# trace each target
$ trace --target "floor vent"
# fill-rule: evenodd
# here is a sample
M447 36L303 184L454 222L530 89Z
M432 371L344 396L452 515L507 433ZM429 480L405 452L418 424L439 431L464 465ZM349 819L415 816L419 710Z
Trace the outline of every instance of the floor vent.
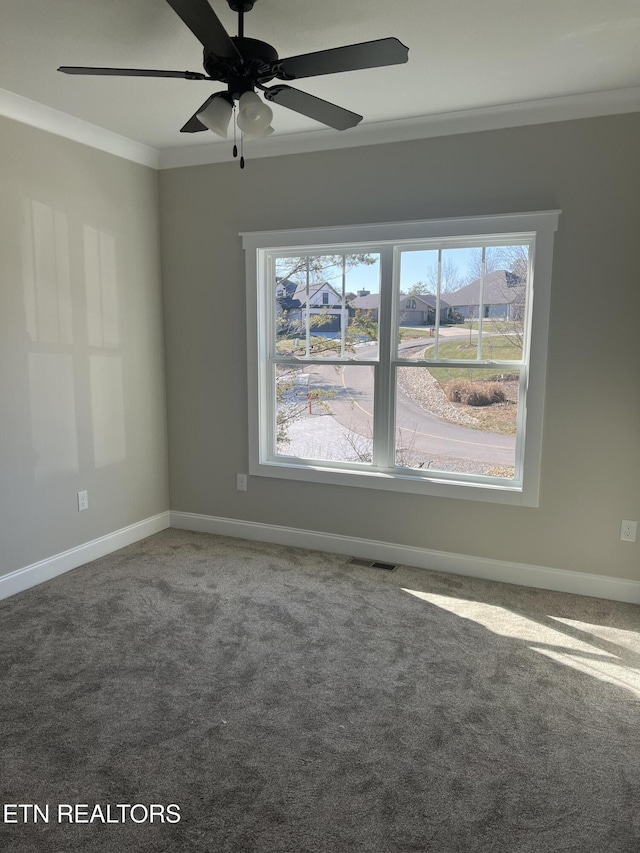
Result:
M353 565L370 568L375 568L390 571L394 570L396 568L396 564L387 563L378 561L374 561L357 558L350 558L347 562Z

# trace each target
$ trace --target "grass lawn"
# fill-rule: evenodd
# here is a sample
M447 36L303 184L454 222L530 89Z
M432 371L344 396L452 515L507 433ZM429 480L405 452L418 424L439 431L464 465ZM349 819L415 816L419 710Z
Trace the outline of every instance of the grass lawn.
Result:
M516 332L522 329L522 323L500 319L483 319L483 331L491 333L509 334L511 332ZM457 328L461 330L478 329L478 319L470 321L466 320L462 323L450 327Z
M505 435L516 435L517 400L518 382L509 382L501 383L507 396L507 402L497 403L484 407L474 407L459 403L452 404L476 419L478 423L475 428L484 431Z
M500 375L495 368L468 368L462 367L428 368L445 392L449 381L462 379L477 382L485 382L498 381L507 398L504 403L496 403L486 406L471 406L461 403L452 403L455 407L470 415L478 421L477 429L505 435L515 435L516 425L519 369L515 366L505 379L499 379ZM514 360L521 358L521 350L518 342L497 334L483 342L483 357L498 360ZM451 341L440 344L438 356L449 359L469 359L477 357L477 339L470 344L463 341ZM427 348L427 356L431 348Z
M333 354L340 354L340 339L331 339L319 336L311 336L309 341L312 354L317 355L325 352ZM302 337L295 339L279 339L276 344L276 352L285 355L305 356L306 352L306 339ZM347 339L347 349L353 349L352 345Z
M421 328L415 328L399 327L399 336L400 340L427 338L432 337L430 333L430 327L425 327Z
M516 341L500 335L482 341L482 353L484 358L492 359L497 361L508 360L519 360L521 356L521 349ZM468 368L462 367L453 367L430 368L430 372L442 386L453 379L463 378L472 381L488 380L496 376L496 368ZM471 342L457 341L441 342L439 346L439 358L455 360L475 360L477 353L477 338ZM426 357L432 356L433 349L429 346L424 353ZM518 372L515 367L513 373Z

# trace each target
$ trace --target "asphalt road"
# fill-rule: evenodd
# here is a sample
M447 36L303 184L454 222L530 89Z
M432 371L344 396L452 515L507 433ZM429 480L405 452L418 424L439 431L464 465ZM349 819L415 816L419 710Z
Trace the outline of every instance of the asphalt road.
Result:
M446 456L490 465L513 466L515 457L515 437L481 431L451 423L424 410L399 390L396 414L396 428L401 430L403 443L410 446L415 453L426 456ZM336 398L331 400L330 406L333 417L346 428L366 437L372 436L373 418L373 367L369 365L356 366L351 364L344 367L341 377L332 366L319 365L316 371L325 383L336 389ZM376 346L358 348L357 358L365 360L372 357ZM406 351L419 344L414 340L401 345L401 349ZM425 339L420 345L424 346L430 339Z

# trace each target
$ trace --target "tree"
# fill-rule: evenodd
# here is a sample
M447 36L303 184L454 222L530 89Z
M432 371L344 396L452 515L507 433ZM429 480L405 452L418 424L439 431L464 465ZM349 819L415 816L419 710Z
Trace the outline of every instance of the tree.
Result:
M417 432L415 428L411 433L399 428L396 438L396 464L400 467L419 469L429 469L433 462L415 449ZM347 426L343 440L346 450L352 454L354 461L369 463L373 462L373 435L371 426L367 425L363 433L353 426Z
M528 268L529 256L529 247L520 245L500 247L499 251L503 268L515 274L524 281L526 281Z
M485 252L485 275L498 271L505 271L505 283L502 291L509 307L508 316L492 318L493 329L521 351L524 339L524 331L526 288L529 260L529 247L525 245L513 245L511 246L488 247ZM482 250L477 249L468 268L469 284L482 276ZM469 314L470 333L477 316L477 308Z
M440 290L441 294L449 293L458 290L464 283L463 277L457 264L450 258L446 258L442 261L441 270ZM413 296L417 295L428 294L434 295L437 293L438 271L438 264L432 264L426 271L426 278L413 284L407 291L407 295Z
M497 320L495 324L496 330L522 352L525 334L524 324L525 318L528 268L529 262L529 246L515 245L500 248L504 268L521 282L518 286L507 287L507 295L510 299L510 304L509 318L504 320Z
M500 270L505 270L513 273L525 281L527 275L529 250L528 246L514 245L512 246L487 247L485 251L485 275ZM480 278L482 273L482 249L476 249L468 265L466 282L470 283Z
M418 281L408 288L406 292L408 296L414 296L426 294L431 294L436 292L432 289L428 282L424 281Z
M377 341L378 337L378 323L370 310L363 311L357 308L347 331L347 337L353 340L353 338L364 337L372 341Z
M341 279L344 271L348 271L357 266L374 264L378 259L372 255L365 253L358 254L311 256L281 257L276 259L276 276L278 280L288 279L300 283L305 282L308 267L310 282L315 284L325 281L330 282L336 279Z
M485 251L485 275L504 268L503 251L503 247L487 247ZM482 274L482 249L476 249L472 255L467 267L467 272L466 283L468 284L481 278Z
M327 282L338 295L338 301L334 301L333 307L337 308L342 304L346 318L346 307L350 299L356 297L351 292L343 292L343 275L355 267L371 265L377 263L377 256L366 253L355 254L282 257L276 259L276 281L286 288L285 294L276 298L276 317L277 333L279 338L306 337L307 319L311 329L321 329L328 319L331 312L328 305L326 310L320 311L318 306L301 306L300 300L295 298L296 286L303 286L308 282L315 289ZM324 348L333 348L331 344Z

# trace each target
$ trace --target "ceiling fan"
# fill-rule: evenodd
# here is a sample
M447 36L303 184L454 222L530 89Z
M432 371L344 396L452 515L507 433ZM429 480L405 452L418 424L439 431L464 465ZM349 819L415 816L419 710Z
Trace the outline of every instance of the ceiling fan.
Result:
M341 131L357 125L364 117L336 105L287 85L264 86L273 79L287 81L328 74L405 63L408 59L408 48L395 38L386 38L279 59L275 49L268 43L244 36L244 14L252 9L256 0L226 0L231 9L238 14L238 36L230 37L207 0L166 0L204 47L203 63L205 74L199 72L141 69L62 66L57 70L69 74L165 77L224 82L228 90L212 94L183 126L180 132L193 133L209 129L226 138L230 117L238 101L238 126L246 137L266 136L273 132L271 125L272 111L258 96L255 89L262 91L267 100Z

